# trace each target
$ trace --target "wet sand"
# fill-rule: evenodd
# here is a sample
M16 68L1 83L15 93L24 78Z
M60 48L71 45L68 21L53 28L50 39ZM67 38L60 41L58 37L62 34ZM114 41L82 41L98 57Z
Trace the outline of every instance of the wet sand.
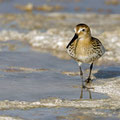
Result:
M91 85L94 89L90 89L90 91L86 90L83 91L83 99L80 99L81 89L81 82L78 71L78 67L76 63L72 60L63 60L56 57L48 53L41 53L37 51L33 51L30 46L29 46L20 42L12 41L9 44L16 46L17 50L13 49L7 49L10 47L5 47L1 53L0 52L1 57L0 64L1 64L0 69L0 97L0 112L1 120L4 119L22 119L26 120L27 119L31 120L44 119L44 120L49 119L81 119L85 120L89 118L92 120L94 119L113 120L111 119L119 120L119 95L120 95L119 91L120 71L120 67L110 66L95 66L93 72L93 77L94 79ZM82 65L86 73L88 72L88 65ZM92 96L91 100L89 96L90 92ZM3 43L8 45L8 41ZM88 75L85 73L85 77Z
M0 120L50 120L48 119L57 120L79 120L77 119L88 120L86 119L93 120L95 119L100 120L119 120L120 118L120 56L120 26L120 14L107 14L110 13L118 13L119 7L119 2L116 6L112 5L106 1L102 1L102 3L96 5L97 9L94 6L93 9L84 6L88 0L84 1L73 1L70 3L75 3L73 6L71 4L71 9L65 8L61 9L58 14L58 11L54 13L49 11L44 13L40 11L35 12L34 9L30 12L26 12L16 8L17 0L9 2L5 1L1 4L0 11L3 11L0 15L0 85ZM81 80L79 74L78 64L67 55L65 47L72 38L74 33L73 30L74 26L80 22L84 22L90 26L92 31L92 35L100 39L104 45L106 49L106 54L97 62L95 64L93 71L93 83L86 86L93 88L88 90L86 89L83 90L83 97L84 98L80 99L81 91ZM84 70L84 80L87 76L89 71L89 64L85 64L81 66ZM42 6L46 2L49 6L54 4L50 2L44 1L40 1ZM82 5L83 9L75 8L76 4ZM59 5L66 7L68 1L66 0L65 6L63 6L63 2L61 0ZM36 7L38 1L34 3L32 0L29 1ZM27 1L21 2L21 1L17 4L19 5L22 3L26 6ZM3 9L9 3L9 8ZM93 0L91 3L92 6L94 2L99 2ZM105 14L95 14L101 11L101 12ZM58 4L59 0L54 3ZM101 5L103 5L103 9L101 9ZM109 7L112 11L108 11Z
M80 90L79 86L81 83L79 76L79 74L74 76L69 76L65 74L67 70L68 71L74 72L78 70L77 65L73 60L62 60L55 57L49 54L36 52L29 50L30 51L19 52L21 51L15 52L17 51L5 51L1 52L1 56L3 56L1 60L1 70L0 68L1 74L1 84L0 88L1 88L0 96L1 96L0 100L18 100L35 101L41 98L53 97L57 97L75 99L79 99ZM78 89L73 87L77 85L78 85ZM4 94L2 89L5 89ZM76 89L77 89L77 93L76 90Z

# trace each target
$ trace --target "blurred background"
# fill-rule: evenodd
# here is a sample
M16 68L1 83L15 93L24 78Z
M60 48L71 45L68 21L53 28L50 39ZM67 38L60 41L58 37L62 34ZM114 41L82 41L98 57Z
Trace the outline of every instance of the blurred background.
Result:
M42 12L40 13L53 12L60 12L79 13L85 13L92 12L106 14L110 13L114 13L119 14L120 12L120 0L0 0L0 12L3 13L19 13L27 11L30 11L36 13Z
M57 56L63 59L70 59L70 58L66 53L65 47L73 35L73 29L75 25L80 23L84 23L88 24L91 28L91 29L93 36L98 37L102 41L104 45L107 45L106 50L107 48L107 56L102 59L113 61L113 57L115 62L109 63L111 64L115 64L119 62L118 51L119 51L118 46L119 48L119 33L118 35L120 28L119 29L120 21L120 0L0 0L0 31L1 29L0 36L1 34L0 40L3 41L15 40L25 42L33 49L38 51L42 51L50 52L56 56ZM65 53L64 55L59 52L64 51ZM0 49L4 50L7 48L3 47ZM109 43L110 39L112 44ZM112 52L108 51L112 49ZM54 43L54 47L53 45L52 43ZM114 46L110 45L114 44ZM108 64L108 62L104 63ZM18 48L15 49L18 50Z

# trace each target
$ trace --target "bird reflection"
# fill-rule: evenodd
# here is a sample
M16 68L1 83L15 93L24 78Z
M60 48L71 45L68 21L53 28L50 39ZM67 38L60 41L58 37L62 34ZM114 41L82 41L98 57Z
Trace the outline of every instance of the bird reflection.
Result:
M92 99L92 95L90 89L94 89L92 87L89 87L91 83L86 83L86 86L84 86L82 85L82 87L81 87L80 99L83 99L83 93L84 93L84 90L87 90L88 93L89 93L89 99ZM86 86L88 86L86 87Z

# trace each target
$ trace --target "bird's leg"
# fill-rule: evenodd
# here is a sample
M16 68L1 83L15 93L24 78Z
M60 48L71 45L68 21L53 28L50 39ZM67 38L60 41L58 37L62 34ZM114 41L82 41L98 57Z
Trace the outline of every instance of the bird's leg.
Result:
M85 88L83 81L83 74L81 66L79 66L80 72L80 76L82 80L82 85L81 90L80 99L84 98L83 97L83 88Z
M83 78L83 74L81 66L79 66L80 72L80 76L82 80L82 87L84 87Z
M84 98L83 97L83 85L81 88L80 99Z
M88 89L89 95L89 99L92 99L91 91Z
M91 74L93 66L93 62L90 66L90 70L88 78L84 81L88 83L91 81Z
M80 76L82 80L82 85L81 90L80 99L84 98L83 97L83 89L87 88L87 89L89 93L89 98L92 99L91 91L90 91L88 87L84 85L83 78L83 74L81 66L79 66L80 72ZM92 65L90 68L90 73L88 79L90 77L93 64Z

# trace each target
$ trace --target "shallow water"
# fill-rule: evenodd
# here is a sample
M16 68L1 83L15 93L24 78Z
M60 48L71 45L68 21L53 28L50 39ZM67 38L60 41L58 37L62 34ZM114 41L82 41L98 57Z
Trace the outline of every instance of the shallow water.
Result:
M119 120L119 105L120 103L118 97L120 95L119 90L118 84L120 80L119 78L120 74L120 68L113 66L95 66L93 71L93 75L94 81L91 85L95 89L85 90L83 92L83 99L80 99L81 89L81 81L79 76L77 64L72 60L63 60L51 55L48 53L42 53L34 51L29 46L18 41L13 41L9 42L4 42L7 46L2 48L1 54L0 67L0 84L0 113L1 119L15 119L13 120L22 119L27 119L31 120L44 119L44 120L49 119L86 119L90 118L91 120L95 119L112 120L112 119ZM83 65L84 70L87 72L88 65ZM8 44L13 46L13 44L15 49L9 49ZM90 99L90 92L92 96L92 99ZM85 77L88 75L86 74Z
M106 14L108 9L112 9L112 13L119 13L118 11L120 7L118 4L115 8L114 5L103 5L103 1L99 1L91 0L91 6L94 10L90 11L98 13L98 8L102 6L105 14L97 14L93 13L79 14L79 12L86 12L85 4L88 0L77 2L73 1L69 4L75 3L71 8L67 8L67 1L65 4L66 8L59 11L60 13L50 13L46 12L46 14L41 13L39 14L21 12L21 11L13 6L19 1L16 0L12 1L5 1L0 4L0 12L6 13L9 9L10 14L0 14L0 57L0 120L50 120L48 119L57 120L71 120L80 119L84 120L88 119L93 120L95 119L100 120L119 120L120 118L120 75L120 38L120 14ZM89 87L93 89L84 89L83 92L83 97L84 98L80 99L80 95L82 94L81 87L81 80L79 76L79 70L76 62L69 57L66 53L65 47L72 38L74 33L73 30L74 26L80 22L84 22L90 26L92 31L92 35L100 39L104 45L106 49L106 53L95 65L93 71L93 80L92 84L87 84L88 88ZM81 66L84 70L84 80L87 76L89 71L89 64L85 64ZM83 6L83 9L77 10L78 14L71 14L75 12L74 5L79 4ZM32 2L36 5L40 2L41 6L45 1L30 1L28 2ZM62 3L60 4L63 5L63 1L55 1L54 4ZM23 0L18 3L21 4L25 4L29 1L23 1ZM99 5L94 6L93 2L99 2ZM8 10L2 8L9 4ZM51 2L47 2L47 4L53 4L51 0ZM68 12L70 13L63 13ZM15 14L20 13L22 14Z
M41 98L54 97L66 98L71 99L78 99L79 97L80 92L80 88L75 88L71 87L73 86L80 85L81 83L79 76L79 75L72 77L61 73L64 71L70 71L68 70L74 71L78 70L77 65L72 61L61 60L49 54L36 52L30 50L28 51L5 51L1 52L1 56L3 56L1 60L1 70L0 68L1 74L1 85L3 86L0 86L1 90L0 95L1 96L0 100L6 100L4 99L13 100L20 100L35 101ZM99 98L99 93L97 97L95 92L94 98ZM3 93L2 89L5 89L5 92ZM47 60L50 59L50 61ZM62 85L62 90L61 88ZM77 89L77 93L76 90L76 89Z

